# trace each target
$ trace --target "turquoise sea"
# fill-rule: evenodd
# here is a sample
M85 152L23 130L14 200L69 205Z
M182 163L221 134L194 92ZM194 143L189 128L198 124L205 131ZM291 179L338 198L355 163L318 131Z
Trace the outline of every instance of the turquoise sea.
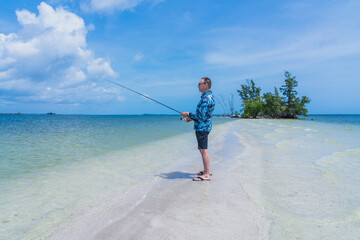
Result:
M192 125L180 121L178 116L148 115L123 116L67 115L0 115L0 239L46 239L59 229L80 216L109 202L124 198L135 189L142 189L159 180L156 176L169 170L187 163L187 159L193 160L198 155ZM214 126L210 141L212 148L221 146L224 142L221 133L225 127L238 135L241 143L246 149L243 155L237 159L233 170L239 174L238 179L251 199L263 209L269 220L269 239L360 239L360 134L360 115L311 115L297 120L278 120L262 119L254 120L214 118Z
M141 145L152 141L169 137L183 133L192 131L192 127L178 120L178 116L154 116L150 115L118 116L69 115L2 115L0 118L0 142L1 150L0 154L1 164L1 180L16 179L23 176L27 176L41 172L46 172L50 169L58 166L78 163L91 157L105 154L112 151L123 150Z
M0 115L0 239L44 239L51 235L54 231L79 216L116 197L121 197L143 182L151 183L157 174L161 173L188 154L183 149L191 149L196 150L192 124L188 124L180 120L180 116L148 115L121 116L71 115L28 115ZM230 120L229 119L214 118L214 126Z

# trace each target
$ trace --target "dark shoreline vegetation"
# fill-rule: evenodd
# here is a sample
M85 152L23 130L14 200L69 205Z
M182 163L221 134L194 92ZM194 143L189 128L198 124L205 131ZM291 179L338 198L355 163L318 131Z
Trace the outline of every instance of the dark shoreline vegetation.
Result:
M19 113L21 112L17 113L0 113L0 115L23 115L23 113Z
M297 116L308 116L308 109L304 106L312 101L306 96L297 97L298 93L295 89L298 85L298 83L295 79L296 77L289 72L285 70L285 83L280 87L280 91L283 96L281 96L277 87L274 87L274 93L270 92L266 92L261 97L261 88L256 86L252 79L247 79L245 84L241 84L241 90L237 90L238 93L242 100L241 118L273 118L277 119L281 118L294 119L299 117ZM239 113L235 112L234 117L240 117Z

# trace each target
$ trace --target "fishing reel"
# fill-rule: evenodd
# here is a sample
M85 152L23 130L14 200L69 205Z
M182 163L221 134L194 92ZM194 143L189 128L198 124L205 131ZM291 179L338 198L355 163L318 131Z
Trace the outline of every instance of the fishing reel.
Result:
M188 122L185 117L180 117L180 121L181 120L185 122ZM195 120L191 118L190 117L191 120L195 121L197 120Z
M184 117L180 117L180 120L184 121L185 122L186 122L186 118Z

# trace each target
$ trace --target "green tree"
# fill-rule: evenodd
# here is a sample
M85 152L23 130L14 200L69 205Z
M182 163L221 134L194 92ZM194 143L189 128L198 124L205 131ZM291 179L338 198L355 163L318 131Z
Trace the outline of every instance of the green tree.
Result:
M262 112L264 116L268 116L272 118L280 118L284 113L286 109L286 107L282 99L279 95L279 92L277 88L276 87L274 88L275 92L274 94L270 92L263 94L263 102L264 100L263 110Z
M302 96L301 99L297 97L298 92L294 89L298 86L298 82L295 80L296 76L292 77L290 72L286 71L285 72L285 84L281 86L280 90L284 96L283 99L284 102L286 107L284 113L283 112L283 117L288 118L296 118L298 114L299 115L303 115L307 116L307 110L304 105L309 104L310 100L307 96Z
M261 100L260 94L261 90L259 87L256 87L254 82L251 78L251 80L247 79L246 81L247 83L241 85L241 90L237 90L237 91L242 99L242 103L243 111L242 117L251 117L256 118L261 112L263 108L263 103Z
M305 107L306 104L310 103L311 99L305 96L302 96L300 100L300 98L296 98L295 105L294 116L299 115L308 116L308 111Z
M264 103L262 102L260 97L258 97L254 99L244 100L243 103L243 113L241 116L245 118L246 118L250 117L255 118L263 111L263 107Z
M241 90L237 90L237 91L244 102L245 99L246 100L252 100L260 96L260 91L262 90L258 87L256 87L254 81L251 79L247 79L246 82L248 84L242 84L241 86Z

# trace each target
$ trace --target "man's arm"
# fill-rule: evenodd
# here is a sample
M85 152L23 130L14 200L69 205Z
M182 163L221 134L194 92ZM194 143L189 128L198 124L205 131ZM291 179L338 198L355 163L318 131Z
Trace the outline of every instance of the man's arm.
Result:
M189 118L190 118L196 121L200 120L204 122L206 119L207 121L206 114L209 110L211 103L209 99L208 98L204 98L206 99L203 99L198 111L197 112L196 114L189 113Z
M186 118L186 122L188 122L193 121L191 120L197 121L197 119L190 116L192 114L188 112L182 112L181 115L182 116Z

